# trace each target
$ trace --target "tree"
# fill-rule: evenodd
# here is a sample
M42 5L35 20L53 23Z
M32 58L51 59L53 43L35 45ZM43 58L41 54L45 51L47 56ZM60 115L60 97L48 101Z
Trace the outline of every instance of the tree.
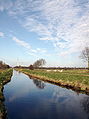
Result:
M46 64L46 63L45 59L40 59L36 61L33 65L33 67L37 68L42 66Z
M6 64L2 61L0 61L0 69L10 68L10 66Z
M2 68L3 64L2 60L1 62L0 60L0 68Z
M33 70L34 68L32 64L31 66L30 64L29 69Z
M84 59L82 60L87 61L88 65L88 71L89 69L89 47L85 47L85 49L83 51L82 49L81 56L80 55L81 59Z

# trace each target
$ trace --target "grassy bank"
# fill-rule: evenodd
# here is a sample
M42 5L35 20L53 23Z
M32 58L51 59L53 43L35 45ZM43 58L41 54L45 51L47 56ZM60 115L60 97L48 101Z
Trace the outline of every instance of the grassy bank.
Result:
M6 111L5 112L5 107L3 103L4 98L3 93L3 88L4 84L5 84L10 81L12 74L12 69L8 69L4 70L0 70L0 119L5 119Z
M3 98L2 89L3 89L3 85L8 82L10 81L12 74L12 69L8 69L4 70L0 70L0 100L4 99Z
M42 69L38 70L34 70L24 69L19 69L19 71L20 71L30 76L30 77L39 79L53 83L69 88L74 89L72 90L82 91L88 93L89 93L89 74L87 70L63 70L61 73L61 70L55 70L57 71L53 70L48 71L50 70L40 70Z
M6 112L4 104L1 100L0 103L0 119L5 119L6 117Z

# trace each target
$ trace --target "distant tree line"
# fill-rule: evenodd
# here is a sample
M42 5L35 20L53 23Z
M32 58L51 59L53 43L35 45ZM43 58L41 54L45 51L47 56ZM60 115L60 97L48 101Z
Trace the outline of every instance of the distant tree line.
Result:
M79 70L83 69L87 69L89 68L81 67L38 67L34 69L47 69L51 70L54 69L52 70L57 69L62 70L60 69L69 70L74 70L79 69Z
M20 66L15 66L15 68L27 68L33 70L33 69L42 68L42 66L46 64L46 63L45 59L40 59L34 62L34 63L27 67L26 66L22 66L18 65Z
M29 69L33 70L34 68L36 68L34 69L39 68L46 64L46 63L45 59L40 59L36 61L32 64L34 65L30 65L29 68Z
M34 62L34 63L27 67L25 66L17 66L14 68L25 68L33 70L34 69L50 69L48 70L54 69L58 69L71 70L72 69L73 70L80 69L78 70L84 69L88 69L89 71L89 47L85 47L85 48L86 49L82 50L80 58L87 62L88 66L87 68L83 67L44 67L42 66L46 64L46 63L45 59L39 59Z
M0 61L0 69L3 69L10 68L10 66L6 64L2 61Z

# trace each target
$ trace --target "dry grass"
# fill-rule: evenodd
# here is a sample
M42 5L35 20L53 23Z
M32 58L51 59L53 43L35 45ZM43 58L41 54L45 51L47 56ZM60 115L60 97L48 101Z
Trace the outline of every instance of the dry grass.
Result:
M60 85L72 88L75 90L79 90L89 92L89 72L88 74L87 70L63 70L62 72L58 71L50 70L49 72L46 70L38 69L40 70L34 70L22 69L18 69L21 71L24 73L25 73L30 76L34 78L36 78L46 81L52 82L57 84Z

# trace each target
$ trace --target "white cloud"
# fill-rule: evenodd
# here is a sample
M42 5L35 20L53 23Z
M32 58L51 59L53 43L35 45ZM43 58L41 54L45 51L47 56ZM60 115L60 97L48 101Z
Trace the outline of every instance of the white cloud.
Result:
M15 37L13 37L13 39L11 40L13 40L18 44L28 49L31 49L31 46L27 43L24 41L20 40Z
M4 33L2 32L0 32L0 37L4 37Z
M41 37L40 40L47 41L52 41L54 39L50 37Z
M5 10L9 10L13 5L12 1L10 0L6 1L8 0L0 0L0 11L3 12Z
M48 55L46 53L48 52L44 49L40 49L40 48L33 49L31 45L28 43L24 41L17 39L19 38L13 37L12 40L16 42L18 44L23 47L27 50L27 54L31 55L32 56L44 55Z
M46 26L40 22L33 18L27 17L24 22L24 25L22 21L22 26L25 26L23 27L27 29L31 32L35 32L40 36L51 36L51 34Z
M22 26L28 30L30 32L34 32L38 34L39 36L39 40L43 40L43 42L45 41L52 42L53 45L57 50L60 54L67 54L75 53L81 51L87 44L89 47L89 0L84 0L86 1L82 2L79 0L78 1L74 0L44 0L46 1L38 0L16 0L13 5L14 6L9 9L8 8L8 13L13 16L17 16ZM38 52L37 49L32 49L31 53L32 52L34 52L34 53ZM23 44L25 43L21 42L19 43ZM64 40L65 42L62 41ZM21 20L20 18L21 16ZM24 44L26 45L28 44ZM25 46L27 47L29 46Z

